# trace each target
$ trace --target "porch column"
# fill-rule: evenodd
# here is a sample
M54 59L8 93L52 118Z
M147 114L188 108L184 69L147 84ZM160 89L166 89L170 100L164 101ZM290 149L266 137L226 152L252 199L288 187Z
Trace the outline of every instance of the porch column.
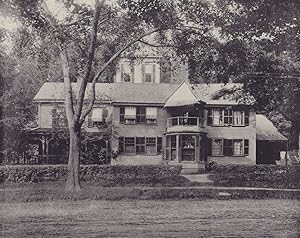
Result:
M176 135L176 158L177 162L181 162L181 150L179 142L180 142L180 135Z

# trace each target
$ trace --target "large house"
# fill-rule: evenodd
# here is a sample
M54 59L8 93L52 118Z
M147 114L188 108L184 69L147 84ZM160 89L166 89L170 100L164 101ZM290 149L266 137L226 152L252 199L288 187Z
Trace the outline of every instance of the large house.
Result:
M137 64L123 60L115 77L114 83L96 83L96 102L82 129L83 134L91 139L89 145L84 150L89 151L94 143L103 156L110 159L104 161L113 164L157 164L162 163L181 164L186 172L196 172L212 160L220 164L255 164L257 152L257 139L256 120L257 116L249 100L236 100L234 96L221 93L227 90L239 89L242 85L233 83L223 84L201 84L191 85L187 79L187 74L179 70L177 77L181 77L181 83L163 83L161 79L163 75L158 58L149 57ZM55 134L66 129L66 123L64 113L64 88L63 83L45 83L34 98L38 106L38 115L39 127L30 131L31 138L37 138L39 142L38 153L40 157L46 158L46 162L58 163L50 160L54 155L59 156L64 149L60 149ZM287 140L275 129L276 138L274 142ZM78 87L77 83L73 83L72 87L75 95Z

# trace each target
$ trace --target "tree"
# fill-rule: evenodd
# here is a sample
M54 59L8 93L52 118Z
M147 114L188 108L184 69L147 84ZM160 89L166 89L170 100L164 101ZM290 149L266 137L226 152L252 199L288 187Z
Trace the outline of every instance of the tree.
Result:
M49 41L51 45L56 45L62 68L62 74L65 87L65 106L70 138L70 144L68 166L68 172L66 188L72 191L80 190L79 172L81 127L86 117L91 110L95 101L95 85L98 80L103 81L109 73L109 68L114 66L119 56L129 48L138 48L140 43L149 36L157 37L159 42L165 42L168 38L166 32L170 30L181 30L185 27L178 11L178 5L172 1L150 1L120 0L117 4L107 5L104 0L100 2L96 0L94 9L84 5L79 5L70 0L63 2L63 8L67 16L62 20L58 20L49 10L46 2L32 1L25 1L16 0L12 1L4 1L4 9L8 9L8 13L22 19L25 25L29 27L32 32L38 32L40 39ZM72 79L82 78L77 96L71 85ZM188 26L200 35L207 30L207 26L194 26ZM87 98L88 83L90 83L91 89ZM179 1L180 4L186 4L185 1Z

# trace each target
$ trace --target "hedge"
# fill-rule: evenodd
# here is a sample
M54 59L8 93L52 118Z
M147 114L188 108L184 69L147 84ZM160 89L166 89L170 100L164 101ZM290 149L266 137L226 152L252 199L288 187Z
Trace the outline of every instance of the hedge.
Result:
M216 184L224 186L233 186L256 187L284 188L300 188L300 165L292 165L288 166L278 165L223 165L215 166L211 172L213 175L213 179Z
M136 165L134 166L130 165L84 165L80 167L80 177L81 181L99 181L111 183L142 183L163 180L178 176L181 170L181 166L161 165ZM47 181L65 181L67 174L67 169L66 165L30 165L22 166L0 166L0 183L35 183Z

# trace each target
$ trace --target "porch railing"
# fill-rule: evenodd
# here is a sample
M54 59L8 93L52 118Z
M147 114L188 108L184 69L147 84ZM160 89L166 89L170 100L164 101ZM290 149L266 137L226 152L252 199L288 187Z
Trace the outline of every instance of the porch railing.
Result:
M197 117L170 117L172 118L168 118L167 122L167 126L168 128L176 126L196 127L203 127L204 125L204 119Z

